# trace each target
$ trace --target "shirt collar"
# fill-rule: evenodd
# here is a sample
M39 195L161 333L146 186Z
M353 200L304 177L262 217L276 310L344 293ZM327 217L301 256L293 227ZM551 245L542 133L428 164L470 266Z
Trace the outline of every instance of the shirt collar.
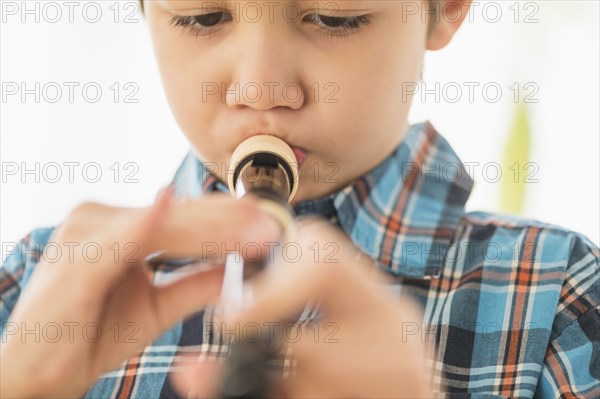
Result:
M321 198L300 202L293 208L298 215L315 213L327 216L335 216L340 226L359 248L378 263L381 268L394 275L412 278L429 278L438 276L444 263L448 247L465 211L465 205L473 186L473 181L460 160L447 141L438 133L430 122L426 121L409 127L402 141L392 154L369 172L335 193ZM198 197L213 191L229 192L228 187L209 171L198 156L191 151L180 166L173 180L176 197Z

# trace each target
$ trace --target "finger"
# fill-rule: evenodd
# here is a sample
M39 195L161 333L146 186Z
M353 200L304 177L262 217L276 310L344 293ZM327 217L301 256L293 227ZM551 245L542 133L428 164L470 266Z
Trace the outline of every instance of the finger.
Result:
M174 373L171 373L169 377L177 391L186 398L214 398L218 386L218 382L221 378L222 372L222 366L213 362L207 361L201 361L194 364L188 364L182 367L182 370Z
M198 200L173 203L157 228L153 230L151 244L149 248L150 252L165 251L160 257L169 258L177 258L203 255L206 258L212 256L217 256L225 252L238 252L247 257L258 257L258 253L268 254L268 247L263 243L276 241L281 232L277 222L261 210L256 199L246 197L241 200L236 200L224 194L215 193Z
M236 200L224 194L215 193L196 200L173 200L170 187L159 195L154 205L149 208L117 208L95 203L84 203L73 210L65 222L58 227L53 234L52 240L59 243L75 242L81 245L93 244L94 248L99 246L104 248L102 262L93 262L103 268L109 263L121 266L124 263L136 264L141 262L150 254L163 252L162 258L172 258L203 257L207 261L226 252L238 252L247 258L258 259L269 253L268 241L273 243L281 233L278 224L259 207L257 198L247 197Z
M223 279L223 269L220 267L209 270L199 271L162 286L156 286L153 296L155 299L155 309L159 325L157 334L169 328L177 322L213 302L219 297Z
M227 318L227 323L236 321L242 323L275 321L284 320L302 311L307 303L317 301L325 312L331 315L343 316L370 309L383 301L372 278L373 272L369 273L362 266L353 263L353 250L351 251L340 251L341 255L337 263L317 262L311 261L308 256L299 263L285 263L275 265L267 272L257 278L256 283L252 285L252 303L242 312ZM352 253L352 257L348 258L348 253Z
M72 272L80 269L86 273L92 270L98 270L106 275L107 266L114 265L113 269L121 272L123 263L132 264L137 264L141 262L144 254L149 250L149 243L153 236L152 232L156 230L165 216L172 200L172 189L167 188L158 195L153 206L148 208L118 208L92 202L82 203L71 212L68 218L55 229L49 242L66 245L64 250L59 253L70 253L68 257L60 257L67 262L57 262ZM66 244L94 248L96 252L70 250ZM85 263L86 267L76 267Z
M162 219L166 214L169 206L173 201L174 191L174 187L170 185L158 193L154 203L142 217L142 221L139 225L138 236L137 243L138 241L142 253L146 254L151 251L151 247L148 243L151 241L152 233L160 224Z
M327 398L331 399L338 398L347 398L354 397L351 395L340 395L340 388L347 384L347 381L332 381L326 377L323 379L323 373L311 373L303 378L291 378L285 381L285 387L286 397L295 398L313 399L322 398Z

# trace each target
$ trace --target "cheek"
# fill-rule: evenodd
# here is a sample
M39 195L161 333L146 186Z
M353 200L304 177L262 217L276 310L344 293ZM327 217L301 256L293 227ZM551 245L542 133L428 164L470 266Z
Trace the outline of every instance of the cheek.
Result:
M193 144L212 142L213 138L206 132L210 132L216 110L220 103L220 95L207 95L218 83L223 80L218 69L214 67L217 63L209 61L213 55L203 53L201 49L183 32L155 19L151 21L151 30L156 56L166 96L173 114L181 129ZM201 146L195 145L196 148L213 148L210 146Z
M329 126L334 134L329 133L332 147L325 147L329 151L335 152L339 160L352 160L356 163L356 153L378 158L388 154L392 146L396 145L402 136L410 105L410 99L405 97L402 92L406 82L415 81L418 76L420 63L414 60L420 58L418 49L410 49L415 55L401 57L382 49L375 48L369 51L361 62L352 68L340 69L336 83L339 88L336 98L340 101L336 104L320 104L322 118L329 121ZM400 49L396 53L408 54Z
M351 65L345 68L338 66L336 83L339 85L338 104L320 104L320 116L327 121L331 132L323 132L324 136L328 135L323 152L323 157L336 161L339 167L339 175L342 180L349 181L383 161L400 142L407 126L410 99L403 95L403 88L407 82L416 82L419 76L424 48L414 41L408 43L398 40L396 44L381 40L380 45L362 46L361 57L355 57ZM389 50L395 46L394 51Z
M200 76L207 76L207 72L202 70L201 66L195 68L194 61L194 57L180 57L181 52L176 51L172 48L167 48L162 51L157 48L157 55L164 87L168 99L177 120L182 124L186 125L183 131L187 132L190 124L193 120L197 120L211 104L203 101L203 82ZM185 50L184 46L180 46L181 50ZM210 82L210 78L203 81Z

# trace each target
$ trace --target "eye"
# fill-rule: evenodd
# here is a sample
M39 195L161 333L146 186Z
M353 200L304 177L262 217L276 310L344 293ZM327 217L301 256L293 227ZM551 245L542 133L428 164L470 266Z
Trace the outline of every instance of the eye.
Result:
M206 27L210 27L215 25L220 22L224 22L224 18L225 14L224 12L215 12L193 17L196 23L202 26Z
M345 17L328 16L317 14L311 14L304 18L304 22L312 23L320 27L325 29L327 34L331 36L345 36L354 31L358 31L361 27L370 23L370 19L369 15Z
M233 20L232 16L229 12L220 11L218 12L214 12L193 16L173 16L170 21L171 24L175 26L179 26L189 30L196 35L207 35L213 32L215 28L219 25Z

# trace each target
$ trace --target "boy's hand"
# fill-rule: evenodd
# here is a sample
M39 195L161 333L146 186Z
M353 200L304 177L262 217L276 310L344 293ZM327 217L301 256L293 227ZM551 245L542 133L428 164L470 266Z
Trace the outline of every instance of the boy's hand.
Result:
M353 245L342 231L323 220L312 218L301 222L299 237L303 256L299 262L272 265L279 271L260 276L253 290L255 298L252 306L227 322L240 324L236 330L242 331L247 323L261 326L286 320L293 314L299 314L309 301L316 299L320 302L323 317L318 322L318 336L313 328L304 330L300 340L290 344L297 365L295 377L280 381L277 392L288 397L371 397L375 398L392 397L433 397L425 375L425 348L420 331L422 315L415 304L407 298L394 298L382 293L376 282L383 283L385 276ZM198 363L185 371L172 375L179 390L194 397L214 397L221 367L208 363ZM322 256L315 261L315 242L322 250L327 242L336 245L340 250L330 258Z
M203 270L166 285L154 285L143 261L146 255L165 249L164 257L202 257L203 244L210 242L213 248L234 248L235 243L275 241L278 234L276 223L260 212L256 202L250 198L237 201L225 195L217 194L197 200L172 202L170 189L157 197L154 207L143 209L123 209L89 203L79 206L51 236L52 249L47 245L48 256L41 259L8 321L20 329L44 331L41 341L38 334L4 334L0 351L2 378L1 397L80 397L101 374L117 367L123 361L141 349L181 319L206 305L219 294L222 280L222 268L205 266ZM56 252L57 248L61 254L57 261Z

